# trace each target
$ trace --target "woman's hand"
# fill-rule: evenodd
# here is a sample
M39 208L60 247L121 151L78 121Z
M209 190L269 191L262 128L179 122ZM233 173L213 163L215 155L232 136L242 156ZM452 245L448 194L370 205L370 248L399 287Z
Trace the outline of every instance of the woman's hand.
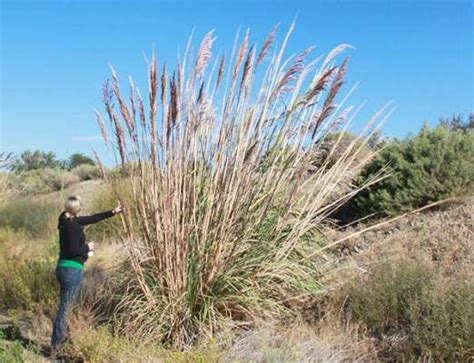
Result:
M86 244L88 245L90 251L94 251L96 246L94 242L90 242Z
M114 215L116 214L119 214L123 212L123 207L119 205L114 209L112 211Z

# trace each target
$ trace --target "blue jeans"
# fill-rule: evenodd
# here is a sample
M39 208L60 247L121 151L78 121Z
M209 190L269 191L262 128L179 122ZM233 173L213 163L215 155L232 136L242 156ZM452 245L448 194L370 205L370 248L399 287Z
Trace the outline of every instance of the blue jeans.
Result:
M67 322L67 315L75 303L82 283L82 274L84 272L80 269L67 267L58 267L56 269L56 277L60 285L60 299L56 316L53 325L53 330L51 340L51 345L54 350L56 348L69 339L69 328Z

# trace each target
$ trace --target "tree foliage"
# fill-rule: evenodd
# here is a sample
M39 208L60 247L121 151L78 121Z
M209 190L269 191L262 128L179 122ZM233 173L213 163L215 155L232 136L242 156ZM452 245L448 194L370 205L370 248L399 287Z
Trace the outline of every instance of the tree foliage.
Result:
M30 150L26 150L17 158L10 164L10 169L15 172L20 172L40 169L49 168L57 168L61 166L61 161L58 160L54 152L48 152L37 150L32 151Z
M95 164L94 160L84 154L80 153L75 153L71 155L70 155L67 161L66 160L66 165L68 170L71 170L81 165L95 165Z
M14 172L25 172L33 170L50 169L64 169L71 170L81 165L95 165L94 160L82 153L75 153L69 156L69 158L65 160L58 160L54 152L37 150L32 151L30 150L25 150L20 156L15 158L9 162L9 169Z

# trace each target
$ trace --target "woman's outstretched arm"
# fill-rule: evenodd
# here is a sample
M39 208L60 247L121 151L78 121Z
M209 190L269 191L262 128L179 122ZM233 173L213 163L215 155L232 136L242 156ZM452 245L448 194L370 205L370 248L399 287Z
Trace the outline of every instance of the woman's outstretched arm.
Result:
M112 210L95 214L93 215L80 217L76 217L77 222L81 225L87 225L99 222L104 219L109 218L115 215L123 212L123 207L119 205L120 206L118 206Z
M76 217L77 222L81 225L87 225L96 223L101 221L107 218L109 218L115 215L114 210L109 210L111 211L107 211L87 216Z

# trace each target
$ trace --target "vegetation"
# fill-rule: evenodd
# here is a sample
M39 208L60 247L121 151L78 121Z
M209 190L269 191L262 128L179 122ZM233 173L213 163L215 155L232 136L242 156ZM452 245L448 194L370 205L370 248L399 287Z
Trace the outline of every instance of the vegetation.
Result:
M58 168L61 166L61 162L56 159L54 152L45 152L38 150L33 151L29 150L25 150L20 156L20 157L13 160L9 166L12 171L19 172L42 169L45 168Z
M6 165L8 161L11 157L11 154L1 153L0 154L0 206L11 196L13 187L10 179L6 173L1 170L6 166Z
M337 61L341 46L315 64L309 58L309 49L286 61L282 58L288 38L269 61L267 57L276 33L272 31L260 50L250 45L248 33L236 47L233 59L221 58L211 68L213 35L206 34L195 59L186 54L175 72L159 71L155 58L150 59L148 106L132 84L131 94L123 97L116 72L104 87L104 106L112 129L107 129L101 115L97 116L104 139L118 153L119 167L109 170L82 154L74 154L66 161L57 160L53 152L27 151L11 164L0 154L0 168L13 164L10 171L0 174L0 361L34 361L50 333L50 323L57 300L57 286L53 272L58 253L56 223L63 194L87 188L86 211L112 209L118 199L126 207L124 215L87 228L87 236L99 246L85 269L79 308L72 320L73 342L69 356L92 361L333 361L468 361L473 355L474 290L472 268L472 195L473 117L442 119L437 128L424 127L418 134L402 139L382 139L376 130L358 137L341 128L349 111L336 106L347 63ZM342 205L350 217L395 215L449 196L463 196L463 203L437 212L414 215L360 235L351 228L335 229L331 218L339 217ZM28 320L35 347L27 345L23 336L9 335L2 314ZM387 166L393 176L380 181ZM101 176L109 183L85 182Z
M95 164L94 160L87 156L81 153L73 153L75 154L71 154L66 162L64 162L65 166L68 170L71 170L80 166L88 165L90 166L94 166Z
M84 164L77 166L71 170L72 173L78 177L80 181L88 180L99 179L101 175L100 176L100 171L98 167L94 165Z
M459 197L473 195L474 187L474 170L472 166L474 162L474 129L467 127L468 123L453 122L451 128L445 120L442 124L432 129L425 125L419 133L402 140L395 139L384 142L383 147L369 164L362 171L359 180L361 182L380 172L381 169L388 166L392 175L358 194L345 208L351 210L346 214L356 218L363 218L369 216L392 216L421 207L430 203L451 197Z
M95 166L92 159L83 154L77 153L71 155L68 160L58 160L53 152L46 152L38 150L32 151L27 150L21 154L19 158L11 158L11 160L4 162L4 167L10 169L11 173L4 173L0 174L0 180L4 189L8 183L10 192L14 191L18 194L28 195L43 194L64 189L80 181L96 179L100 178L100 172L97 166Z
M321 291L317 264L304 257L319 248L323 241L319 230L330 210L350 197L352 190L333 198L340 180L345 176L362 149L358 140L347 143L340 155L332 164L324 163L303 182L311 155L328 133L334 132L345 117L334 113L336 96L342 86L347 60L334 67L336 57L345 47L337 47L315 68L309 57L311 48L284 62L283 55L288 36L264 70L265 58L276 34L272 31L259 51L250 42L246 34L230 62L222 58L213 72L206 71L212 56L213 33L207 33L194 60L187 54L171 77L165 68L160 76L155 58L149 63L149 115L145 113L142 99L132 84L130 96L122 95L117 75L113 72L111 81L105 83L103 95L106 113L112 125L114 138L110 139L102 117L98 114L98 122L106 143L113 143L121 164L128 166L127 175L119 186L113 179L111 184L117 200L125 201L124 184L131 195L124 218L125 228L124 242L129 250L128 263L133 274L117 312L124 318L120 330L130 336L165 341L177 347L186 347L204 333L213 331L229 318L249 325L258 318L294 314L282 301ZM267 168L260 167L264 155ZM265 76L258 83L260 69Z
M49 241L49 250L43 251L37 251L39 255L32 255L25 258L22 254L29 253L24 251L16 251L12 262L12 253L6 253L7 248L13 249L13 246L7 246L4 241L0 241L2 248L2 253L0 257L2 264L0 268L0 292L2 296L0 303L0 308L5 309L18 309L28 311L33 311L38 310L52 316L56 301L57 296L56 287L56 283L54 275L54 263L57 258L58 250L55 241Z
M71 170L81 165L95 165L95 162L89 157L81 153L75 153L69 156L69 158L65 160L58 160L54 152L49 151L49 152L38 150L30 151L32 150L26 150L17 158L13 158L8 165L9 169L17 173L34 170L49 169L62 169Z
M348 293L347 308L353 317L364 322L379 339L387 335L395 337L398 341L394 344L384 347L392 357L395 356L398 361L418 357L440 361L468 361L472 354L472 342L474 338L474 284L472 280L457 280L448 284L430 267L418 261L406 261L382 266L376 269L371 276L362 283L358 281L351 286Z
M0 332L0 361L7 363L12 363L21 362L25 361L24 349L20 343L16 341L12 343L8 342L9 341L4 340L2 335Z
M7 228L16 231L23 231L28 235L32 237L45 237L49 236L56 230L58 206L57 202L46 201L34 199L30 197L18 197L0 207L0 228Z

